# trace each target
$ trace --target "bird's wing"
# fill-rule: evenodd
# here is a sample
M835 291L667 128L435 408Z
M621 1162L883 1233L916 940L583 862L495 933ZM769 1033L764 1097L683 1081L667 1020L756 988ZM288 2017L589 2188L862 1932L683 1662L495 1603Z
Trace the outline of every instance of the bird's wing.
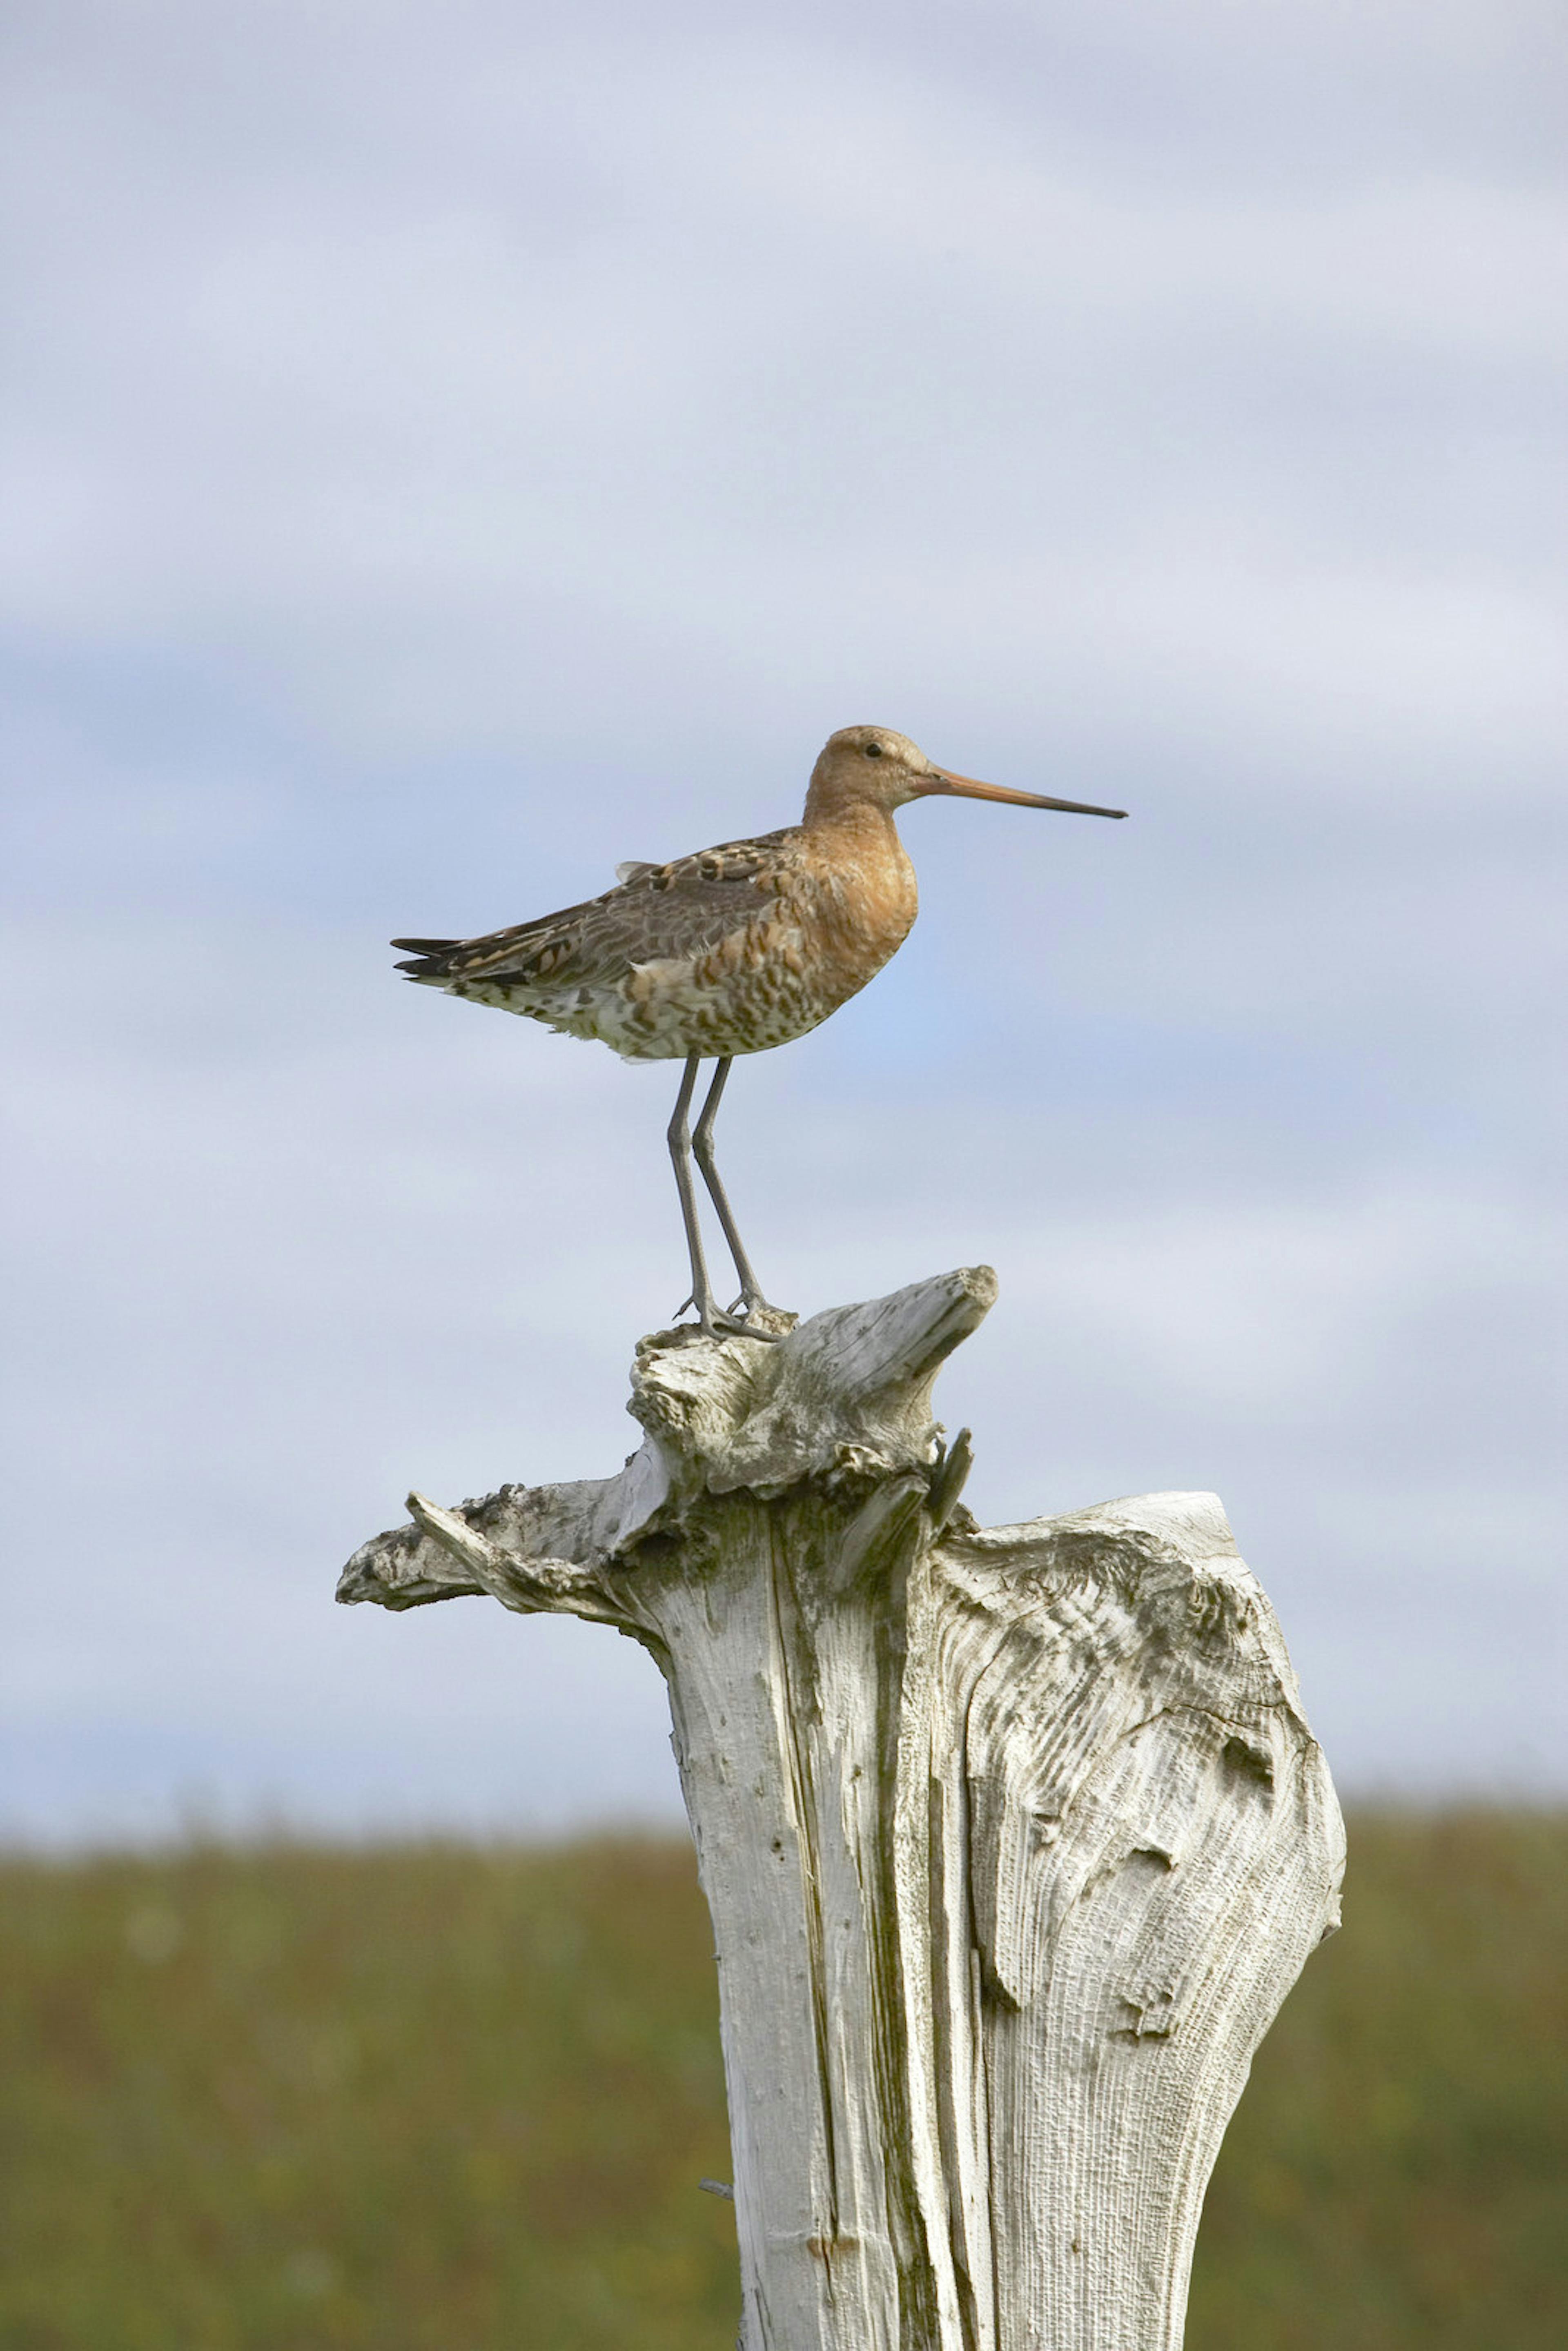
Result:
M776 882L793 865L798 828L718 846L664 864L622 866L623 881L599 898L534 921L448 946L400 967L418 980L549 981L551 986L614 985L636 964L701 957L760 914Z

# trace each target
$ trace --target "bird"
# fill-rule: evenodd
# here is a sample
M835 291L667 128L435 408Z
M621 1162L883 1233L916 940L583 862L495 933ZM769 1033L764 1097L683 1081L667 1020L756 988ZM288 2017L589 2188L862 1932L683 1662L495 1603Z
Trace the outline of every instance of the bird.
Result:
M800 823L657 863L632 860L618 866L616 885L591 900L499 931L466 939L399 938L390 943L410 957L395 967L413 982L539 1021L559 1033L605 1042L629 1062L681 1060L685 1065L667 1134L689 1257L692 1306L702 1334L777 1340L794 1319L768 1303L751 1266L715 1160L714 1126L734 1059L784 1045L817 1028L878 973L906 938L917 914L916 877L894 820L896 810L922 797L951 796L1120 820L1126 811L992 785L934 764L908 737L877 725L855 725L835 731L814 763ZM692 1170L694 1160L711 1199L741 1284L739 1298L721 1311L707 1271ZM690 1115L700 1066L716 1063L694 1127Z

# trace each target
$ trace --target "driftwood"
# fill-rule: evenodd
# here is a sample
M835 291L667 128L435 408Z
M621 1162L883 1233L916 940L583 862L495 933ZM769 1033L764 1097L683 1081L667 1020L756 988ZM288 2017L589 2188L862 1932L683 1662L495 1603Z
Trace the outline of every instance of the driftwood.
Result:
M451 1510L411 1496L414 1522L367 1543L344 1570L338 1596L402 1609L468 1593L609 1623L646 1645L668 1679L679 1767L717 1944L747 2351L1151 2351L1180 2344L1193 2244L1206 2182L1256 2047L1312 1946L1334 1926L1343 1832L1274 1617L1211 1495L1148 1495L1026 1525L980 1531L957 1499L969 1460L967 1432L945 1449L929 1410L935 1372L992 1303L995 1277L977 1268L814 1318L779 1344L664 1332L638 1348L632 1405L646 1441L615 1479L500 1492Z

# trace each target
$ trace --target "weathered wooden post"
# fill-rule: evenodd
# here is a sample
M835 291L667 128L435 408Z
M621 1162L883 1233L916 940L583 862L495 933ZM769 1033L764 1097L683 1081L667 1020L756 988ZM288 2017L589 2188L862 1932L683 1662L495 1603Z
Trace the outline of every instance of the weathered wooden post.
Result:
M1155 1494L1024 1525L982 1531L957 1502L968 1460L967 1435L944 1450L929 1406L936 1370L989 1309L996 1280L982 1267L815 1317L778 1345L665 1332L639 1347L631 1405L646 1440L615 1479L499 1492L449 1511L412 1496L415 1522L365 1544L343 1573L338 1597L402 1609L468 1593L610 1623L648 1646L668 1680L677 1754L718 1954L747 2351L1175 2351L1204 2189L1254 2051L1310 1950L1335 1922L1343 1830L1269 1602L1240 1560L1215 1497Z

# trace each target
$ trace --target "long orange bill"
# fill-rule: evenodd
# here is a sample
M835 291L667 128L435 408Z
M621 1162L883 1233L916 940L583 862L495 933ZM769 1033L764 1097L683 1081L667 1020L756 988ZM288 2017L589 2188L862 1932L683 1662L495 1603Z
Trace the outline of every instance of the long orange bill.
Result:
M987 783L948 771L936 771L925 788L932 793L978 799L1067 812L1083 813L1114 819L1125 818L1127 811L1026 792Z

